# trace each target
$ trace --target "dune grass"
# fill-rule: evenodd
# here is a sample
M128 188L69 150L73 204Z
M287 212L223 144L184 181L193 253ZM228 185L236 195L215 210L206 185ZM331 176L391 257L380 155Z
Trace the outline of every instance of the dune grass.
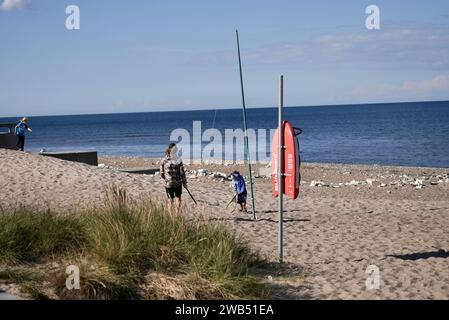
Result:
M263 262L259 255L251 251L245 243L223 225L188 220L182 215L169 215L165 209L150 201L136 203L127 198L126 192L114 186L108 193L103 206L99 208L93 208L78 214L67 214L49 211L37 213L24 209L0 213L0 264L8 265L35 264L57 261L63 266L73 264L80 266L81 290L70 291L65 288L65 267L55 272L48 272L48 279L56 298L119 299L153 298L160 299L172 298L207 299L268 298L267 288L261 282L259 278L251 274L250 270ZM34 296L38 296L35 291L42 286L34 281L32 286L25 284L26 291L32 291Z
M13 211L5 212L0 212L0 262L8 263L29 262L41 257L73 250L79 250L86 241L85 232L82 225L78 219L74 217L59 215L49 211L41 213L35 213L26 209L22 208Z

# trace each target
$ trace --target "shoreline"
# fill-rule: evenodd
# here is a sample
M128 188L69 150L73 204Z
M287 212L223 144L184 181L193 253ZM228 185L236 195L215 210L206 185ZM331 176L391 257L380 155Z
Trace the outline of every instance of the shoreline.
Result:
M326 166L357 166L369 168L374 167L380 167L390 169L398 168L405 169L412 169L449 170L449 165L440 167L433 166L389 164L367 163L353 163L321 162L302 162L301 165ZM152 163L156 165L163 157L130 156L124 155L102 155L98 154L98 164L117 161L136 162L140 161L144 164L150 164ZM234 161L224 160L220 161L216 161L212 159L203 159L200 161L197 159L191 159L191 165L202 165L217 165L230 166L236 163ZM252 165L264 166L272 162L270 161L252 161ZM39 155L39 151L27 151L27 153ZM241 161L236 165L242 165ZM243 164L247 164L246 160ZM188 163L184 160L186 164Z
M449 174L449 166L445 167L421 166L399 165L395 165L371 164L365 163L361 164L357 163L343 163L321 162L302 162L300 166L329 166L336 167L353 166L370 168L401 169L410 169L447 170ZM135 156L107 155L99 155L98 160L99 164L104 163L118 161L141 161L143 162L154 163L156 166L162 158L153 157ZM225 160L223 161L215 161L210 159L206 159L199 163L194 163L199 161L197 160L192 160L192 164L187 165L217 165L226 166L239 165L237 166L247 165L247 162L235 164ZM253 165L260 166L265 166L271 163L271 161L267 161L261 162L258 161L250 163Z

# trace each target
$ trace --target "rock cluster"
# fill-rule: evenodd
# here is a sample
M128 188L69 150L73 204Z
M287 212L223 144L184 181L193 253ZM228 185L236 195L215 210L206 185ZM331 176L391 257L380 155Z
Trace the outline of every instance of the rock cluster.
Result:
M199 170L195 170L187 171L186 174L188 179L206 178L224 182L228 181L232 181L231 177L227 174L222 172L210 172L206 169L197 169Z
M336 188L344 186L362 186L377 187L382 188L390 186L403 187L410 185L417 189L421 189L427 186L436 186L443 183L449 183L449 173L444 175L429 175L425 176L413 177L407 175L393 176L395 175L384 176L380 176L376 178L370 178L363 180L352 180L348 182L342 183L326 182L318 180L314 180L310 183L310 187L332 187ZM388 178L398 178L391 181L381 182Z

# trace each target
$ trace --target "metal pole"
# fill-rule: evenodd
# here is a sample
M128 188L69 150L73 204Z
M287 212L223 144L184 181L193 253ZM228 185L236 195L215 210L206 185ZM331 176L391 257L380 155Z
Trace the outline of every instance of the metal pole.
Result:
M279 139L278 144L279 148L278 155L278 177L279 199L279 222L278 245L279 259L279 263L283 264L283 168L284 156L283 158L284 143L283 134L284 136L283 123L283 75L280 75L279 82L279 100L278 123L278 137Z
M247 154L248 165L250 185L251 195L252 207L253 219L255 220L257 219L256 215L254 199L253 180L249 146L247 130L247 126L246 107L244 92L243 79L242 66L241 61L240 50L238 30L236 30L237 45L238 51L239 68L240 74L241 85L241 89L243 108L244 135L245 147Z

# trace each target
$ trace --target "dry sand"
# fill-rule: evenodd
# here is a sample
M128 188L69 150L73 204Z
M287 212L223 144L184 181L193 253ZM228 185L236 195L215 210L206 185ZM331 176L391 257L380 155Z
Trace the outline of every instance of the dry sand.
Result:
M304 276L287 277L279 276L273 269L272 282L284 287L282 298L303 299L449 299L449 169L418 168L342 165L304 164L302 168L303 182L299 199L285 201L285 260L292 270L300 270ZM126 188L132 197L151 197L162 200L165 196L160 176L134 175L118 172L117 167L158 167L157 160L136 158L99 158L106 167L100 168L24 153L0 149L0 203L2 207L24 206L72 210L100 203L106 188L112 184ZM235 169L247 174L245 166L187 165L190 189L200 203L196 211L203 212L206 219L224 221L250 242L252 246L272 261L276 261L277 243L277 200L271 196L271 179L259 175L260 169L265 170L264 165L255 165L255 196L258 221L251 221L251 215L233 211L234 206L224 209L233 195L230 181L220 177L217 172L229 173ZM380 272L380 289L367 290L365 283L368 276L365 272L369 265L376 265ZM185 194L186 205L192 208L193 202ZM209 172L205 175L199 169L205 169Z

